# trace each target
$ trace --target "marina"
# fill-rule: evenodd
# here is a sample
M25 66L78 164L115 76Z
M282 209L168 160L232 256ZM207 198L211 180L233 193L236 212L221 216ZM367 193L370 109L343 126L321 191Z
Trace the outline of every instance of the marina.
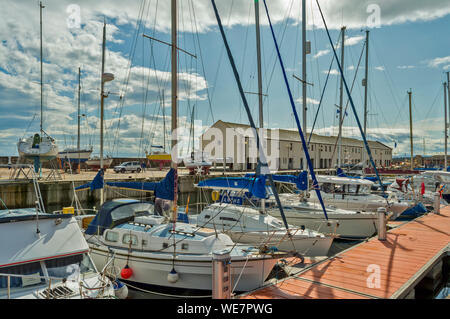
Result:
M186 0L89 3L47 0L38 2L38 6L6 0L5 13L0 13L0 211L0 299L94 299L109 303L112 298L131 304L131 299L168 299L178 303L168 311L195 315L272 314L272 303L281 300L444 300L450 299L450 166L447 153L450 99L450 46L429 38L429 34L441 35L450 22L450 2L443 0L440 9L423 2L412 8L403 0L391 5L350 1L343 3L309 0L268 1L264 0ZM417 44L401 41L417 35Z

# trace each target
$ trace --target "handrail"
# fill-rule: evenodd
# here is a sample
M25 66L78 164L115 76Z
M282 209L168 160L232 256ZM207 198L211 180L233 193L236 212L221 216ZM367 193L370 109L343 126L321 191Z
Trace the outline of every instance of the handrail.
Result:
M103 289L108 285L104 280L99 278L102 284L98 287L91 288L84 286L84 284L78 280L74 279L70 279L66 277L65 278L50 276L43 276L34 274L28 275L18 274L0 273L0 277L2 276L7 277L7 299L11 299L11 282L10 278L12 277L25 278L36 278L48 280L50 283L52 280L56 281L60 281L64 283L68 281L73 282L75 283L79 281L80 287L85 288L89 290L98 290Z

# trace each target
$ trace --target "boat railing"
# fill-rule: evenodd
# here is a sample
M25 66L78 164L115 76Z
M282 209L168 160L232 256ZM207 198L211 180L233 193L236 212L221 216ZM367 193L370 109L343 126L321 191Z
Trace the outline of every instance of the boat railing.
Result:
M47 282L43 283L39 286L43 288L44 284L48 287L40 291L39 287L36 291L36 295L40 297L48 298L52 299L65 298L75 295L79 293L82 298L83 296L82 289L89 290L100 290L105 291L109 284L104 275L99 279L100 285L96 287L89 287L84 285L83 281L78 278L74 278L66 277L65 278L32 274L28 275L20 274L0 273L0 277L6 277L7 282L6 289L7 293L6 295L6 299L11 299L11 278L43 279ZM77 292L65 286L64 285L66 282L71 282L78 283L79 289ZM99 293L98 297L99 296L103 296L103 293ZM62 286L59 284L64 284ZM1 293L0 298L1 300Z
M51 287L51 284L60 283L58 282L64 283L68 281L75 282L79 281L78 280L66 278L55 277L47 276L33 274L27 275L19 274L1 273L0 271L0 278L2 277L6 277L7 283L6 287L7 291L7 296L6 294L7 299L11 299L11 278L18 278L39 279L43 279L47 281L48 288L50 291ZM23 287L21 288L25 288L27 287ZM44 285L44 283L41 284Z
M94 208L79 208L81 209L76 209L74 210L76 214L74 215L93 215L97 214L98 210ZM53 214L62 214L65 212L62 210L57 210L53 211Z

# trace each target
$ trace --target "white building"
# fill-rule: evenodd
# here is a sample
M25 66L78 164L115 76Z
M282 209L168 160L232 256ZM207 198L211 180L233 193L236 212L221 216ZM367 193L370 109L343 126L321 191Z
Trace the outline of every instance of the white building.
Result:
M256 150L255 135L249 125L225 122L219 120L208 129L202 136L202 149L211 155L212 160L216 159L216 163L222 163L223 158L231 158L227 161L233 170L251 170L255 168L256 162ZM298 169L303 169L303 147L298 132L293 130L279 129L265 129L260 136L264 136L264 146L268 164L273 170ZM335 168L338 163L338 145L335 136L324 136L313 134L309 147L309 153L315 169ZM363 162L365 149L363 141L356 139L343 137L342 142L342 165L356 165ZM375 163L379 167L386 167L391 165L392 157L392 149L379 141L368 141ZM370 166L368 156L365 156L366 164ZM306 134L307 142L310 134Z

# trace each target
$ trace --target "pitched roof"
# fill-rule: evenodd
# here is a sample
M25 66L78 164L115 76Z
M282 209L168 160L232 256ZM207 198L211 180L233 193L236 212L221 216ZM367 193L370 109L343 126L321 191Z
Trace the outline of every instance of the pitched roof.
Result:
M284 140L298 142L300 139L298 131L293 129L280 129L268 128L268 130L278 130L280 135L280 140ZM336 141L337 136L329 136L323 135L313 134L311 139L311 143L330 144L334 145ZM216 128L220 124L222 124L228 128L239 128L246 129L250 128L250 125L237 123L227 122L219 120L211 126ZM363 141L358 139L353 138L343 137L341 142L345 145L348 146L363 147ZM390 147L378 141L368 141L369 146L372 148L381 148L393 150ZM310 134L308 132L305 137L308 139Z

